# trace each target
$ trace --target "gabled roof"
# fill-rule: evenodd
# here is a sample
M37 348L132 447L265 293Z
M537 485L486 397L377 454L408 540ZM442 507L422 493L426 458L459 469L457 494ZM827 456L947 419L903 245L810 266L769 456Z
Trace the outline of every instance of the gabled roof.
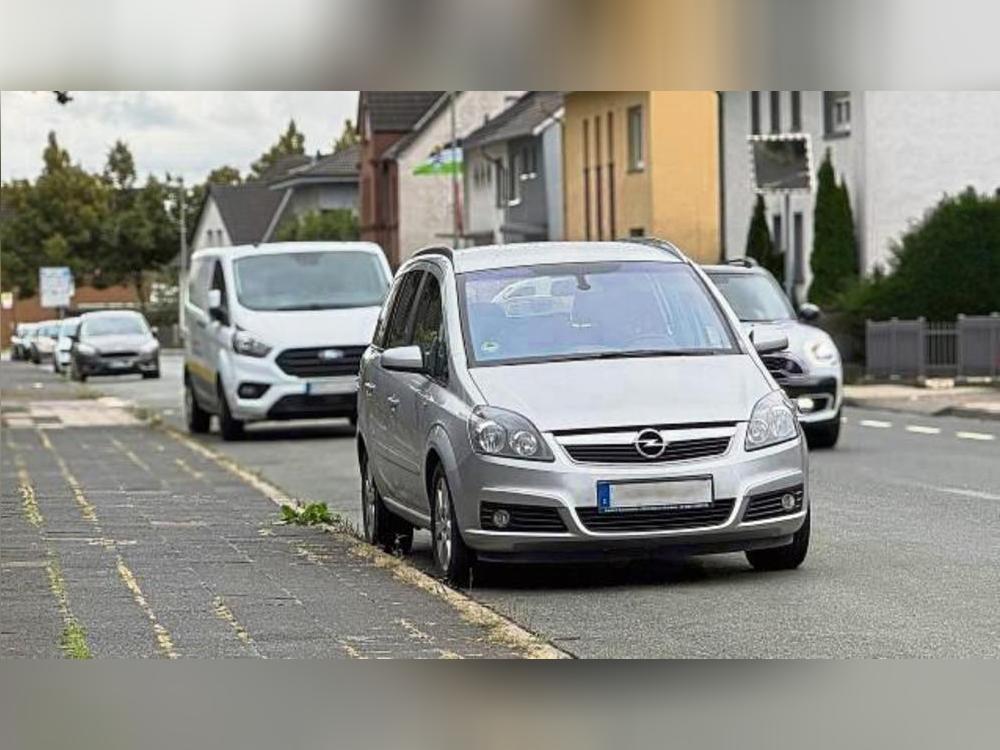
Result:
M334 153L319 157L307 164L293 169L283 177L273 181L268 185L273 189L279 189L305 183L331 182L342 183L357 183L359 176L359 166L361 155L360 144L354 144Z
M438 91L365 91L364 96L372 132L409 132L421 118L442 96L446 92Z
M263 183L272 183L283 178L296 169L309 165L313 161L311 156L303 154L288 154L280 157L266 169L256 181Z
M262 241L284 197L284 191L273 190L268 186L259 182L241 185L209 185L208 197L215 201L232 244L250 244Z
M554 117L563 106L563 96L561 92L532 91L527 93L505 110L462 139L462 148L472 148L534 134L535 130Z

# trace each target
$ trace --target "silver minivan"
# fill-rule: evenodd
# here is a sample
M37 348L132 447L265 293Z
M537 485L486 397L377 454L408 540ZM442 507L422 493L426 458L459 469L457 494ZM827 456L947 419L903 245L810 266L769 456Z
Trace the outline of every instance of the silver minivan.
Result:
M701 271L668 242L568 242L422 250L400 268L360 368L358 440L364 533L369 542L406 551L415 527L431 529L435 566L451 582L463 584L474 561L604 559L613 555L678 555L743 551L756 569L795 568L806 556L810 532L806 446L794 408L759 356L786 348L784 335L748 337L722 296ZM506 289L524 289L531 279L532 294L505 294Z

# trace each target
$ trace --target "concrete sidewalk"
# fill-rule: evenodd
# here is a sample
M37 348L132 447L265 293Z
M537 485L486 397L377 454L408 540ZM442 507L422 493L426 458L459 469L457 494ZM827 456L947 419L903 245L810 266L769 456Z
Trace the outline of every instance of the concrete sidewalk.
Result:
M895 411L934 416L958 416L982 419L1000 419L1000 388L988 386L925 387L900 384L861 384L845 386L844 403L849 406Z

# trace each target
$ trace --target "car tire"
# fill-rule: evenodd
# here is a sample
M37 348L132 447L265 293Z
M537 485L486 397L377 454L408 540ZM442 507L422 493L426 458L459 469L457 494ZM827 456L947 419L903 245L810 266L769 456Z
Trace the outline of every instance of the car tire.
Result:
M436 570L447 582L454 586L463 587L469 584L474 555L464 542L459 528L450 490L443 467L438 465L434 473L431 485L430 507L431 511L431 528L433 557Z
M244 438L244 421L233 418L221 381L218 386L219 410L219 422L221 437L226 441L236 441Z
M838 443L841 424L841 413L839 409L836 415L833 419L826 422L807 425L803 425L806 436L807 442L810 448L833 448Z
M390 553L396 552L406 554L412 549L413 527L387 509L378 490L367 456L363 454L361 460L362 490L362 534L365 541Z
M193 388L187 376L185 376L184 383L184 405L185 419L187 426L189 432L193 434L204 434L208 432L210 427L210 413L201 408L197 401Z
M745 553L748 561L755 570L764 571L790 570L799 567L805 559L807 554L809 545L811 521L811 509L806 515L803 525L793 536L793 541L787 545L773 548L757 550L750 550Z
M142 373L142 379L156 379L160 378L160 372L157 368L157 370Z
M82 383L86 382L87 376L81 372L77 364L74 360L71 364L70 374L71 380Z

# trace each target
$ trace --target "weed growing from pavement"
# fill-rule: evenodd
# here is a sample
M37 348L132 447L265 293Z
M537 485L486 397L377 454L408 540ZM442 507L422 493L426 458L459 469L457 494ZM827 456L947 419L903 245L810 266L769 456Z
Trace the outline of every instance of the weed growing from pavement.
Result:
M318 525L328 525L333 523L334 519L327 507L326 503L310 503L300 508L287 504L281 506L282 517L281 522L285 524L309 526Z
M67 624L62 632L61 639L61 648L68 658L75 659L91 659L92 655L86 641L86 634L83 628L74 620Z

